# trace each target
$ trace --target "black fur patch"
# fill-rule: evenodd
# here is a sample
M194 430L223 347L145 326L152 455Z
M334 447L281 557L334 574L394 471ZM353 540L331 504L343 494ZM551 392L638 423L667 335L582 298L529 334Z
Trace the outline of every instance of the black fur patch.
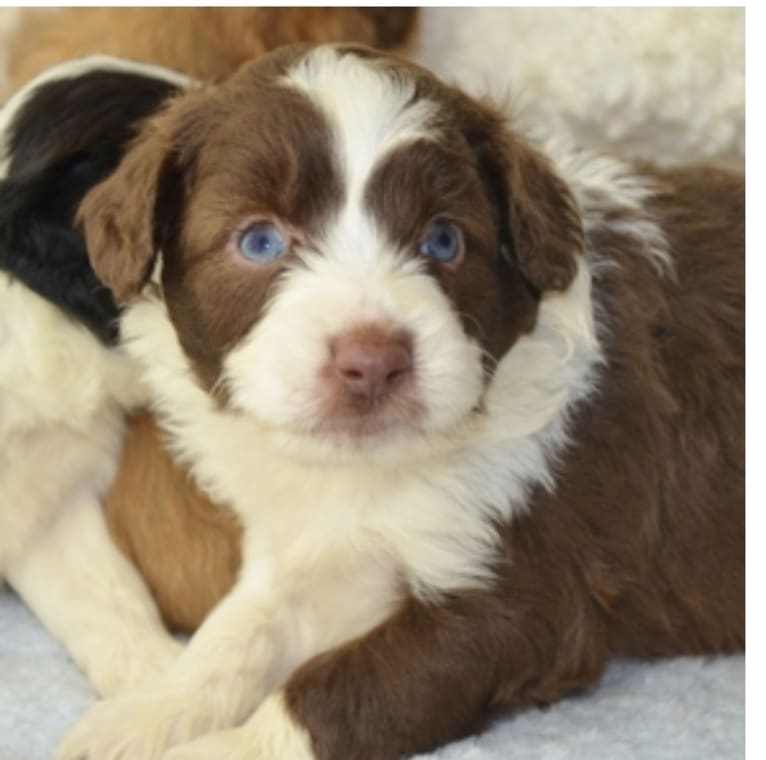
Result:
M109 291L96 278L90 266L83 237L73 226L73 218L80 201L89 189L107 176L119 162L140 121L156 111L162 102L179 90L176 86L165 81L138 74L99 70L79 76L50 82L36 89L12 120L5 140L10 161L7 177L0 182L0 269L5 271L85 325L105 343L113 343L117 337L117 319L119 311Z

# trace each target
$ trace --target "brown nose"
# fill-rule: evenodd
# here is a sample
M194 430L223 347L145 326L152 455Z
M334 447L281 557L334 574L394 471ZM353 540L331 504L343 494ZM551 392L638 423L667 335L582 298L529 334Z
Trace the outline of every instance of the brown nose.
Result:
M388 395L405 380L412 370L412 354L410 344L406 338L390 334L373 333L369 335L351 333L340 337L335 341L333 362L336 376L346 390L354 397L368 401L373 401L381 399Z

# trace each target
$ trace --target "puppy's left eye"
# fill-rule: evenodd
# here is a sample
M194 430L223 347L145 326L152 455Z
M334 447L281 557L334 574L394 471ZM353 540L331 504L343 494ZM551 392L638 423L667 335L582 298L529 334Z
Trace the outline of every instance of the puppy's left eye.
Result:
M463 247L463 239L460 230L450 222L441 220L433 223L419 249L421 253L442 263L450 263L455 261L460 257Z
M242 234L239 239L239 248L245 258L258 263L266 263L276 260L287 248L287 242L283 234L273 222L260 221L250 225Z

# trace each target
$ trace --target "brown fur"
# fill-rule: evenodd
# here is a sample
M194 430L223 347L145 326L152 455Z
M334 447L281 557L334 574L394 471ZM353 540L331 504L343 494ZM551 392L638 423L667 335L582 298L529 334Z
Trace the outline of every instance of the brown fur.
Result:
M366 636L306 663L286 684L287 706L296 721L310 732L317 760L389 760L427 750L479 729L495 712L548 702L596 682L606 662L615 655L648 657L737 651L744 643L744 179L721 171L692 169L661 173L647 166L635 170L656 179L660 190L647 204L667 236L676 271L663 273L630 231L637 218L601 198L604 223L584 232L572 194L544 157L513 136L492 112L426 79L422 86L443 97L460 130L442 140L450 155L392 156L382 170L397 191L367 198L393 238L416 240L419 227L410 210L423 207L417 180L406 167L422 157L417 174L448 164L449 172L468 193L467 254L457 267L433 272L460 311L479 323L475 333L487 350L500 355L534 324L539 298L570 283L576 257L585 247L607 262L594 268L593 294L606 362L593 395L577 408L571 427L571 444L557 461L555 490L534 490L527 513L498 528L503 547L493 588L456 594L431 605L409 598L391 618ZM237 87L263 85L244 73L231 85L191 100L160 117L135 152L144 151L144 182L130 156L115 175L92 192L81 211L95 269L116 292L128 297L145 280L164 221L163 210L154 208L151 183L175 182L185 193L174 197L200 212L199 198L213 187L205 175L193 172L212 158L228 168L211 129L226 102L265 105L263 97L240 100ZM164 269L176 311L195 277L195 241L219 239L209 218L204 231L186 214L182 245L162 247L173 262ZM169 168L167 158L193 132L203 137L184 167ZM206 294L209 320L224 313L235 291L217 289ZM182 341L189 324L173 317ZM131 202L117 214L117 203L128 196ZM114 256L121 246L135 258ZM182 218L170 203L170 218Z
M71 58L99 52L163 65L203 79L221 78L232 72L243 62L281 45L299 42L352 41L387 48L403 45L414 28L416 12L415 8L285 7L258 8L236 7L124 7L120 8L83 7L55 9L26 9L8 44L8 91L12 92L46 68Z
M237 519L227 508L212 504L163 448L160 432L150 414L142 413L130 418L119 471L107 497L106 516L110 533L120 548L137 566L151 591L166 623L173 630L191 632L197 628L212 608L230 590L239 568L241 529Z

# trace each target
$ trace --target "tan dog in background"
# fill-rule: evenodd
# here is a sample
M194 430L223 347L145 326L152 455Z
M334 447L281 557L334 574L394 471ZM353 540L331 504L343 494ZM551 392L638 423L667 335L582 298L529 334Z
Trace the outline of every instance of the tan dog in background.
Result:
M289 7L252 8L248 7L80 7L76 8L24 9L8 43L8 76L6 88L12 91L46 68L68 59L97 52L149 62L175 69L199 78L220 78L232 72L243 62L281 45L300 42L356 41L382 48L391 48L404 43L413 29L416 15L415 8Z

